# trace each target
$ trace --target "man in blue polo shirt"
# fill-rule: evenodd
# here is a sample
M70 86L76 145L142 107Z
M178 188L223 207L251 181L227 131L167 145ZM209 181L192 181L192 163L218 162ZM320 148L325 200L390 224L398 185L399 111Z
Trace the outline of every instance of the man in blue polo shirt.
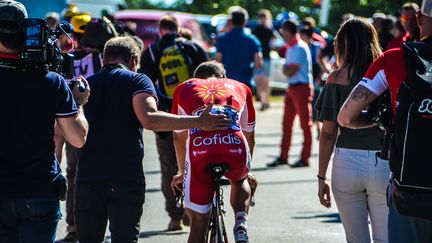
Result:
M92 94L84 108L86 117L89 123L89 131L87 143L82 148L77 170L75 197L75 220L78 240L82 243L92 242L103 242L107 223L110 222L111 237L113 242L138 242L139 226L144 201L145 181L142 162L144 154L144 147L142 135L143 128L158 131L166 131L186 129L194 127L204 130L225 129L230 125L230 119L223 115L209 115L210 105L200 117L190 116L178 116L157 110L157 95L151 80L144 74L136 73L141 53L134 40L129 37L118 37L110 39L106 44L103 53L104 59L104 66L100 72L88 78Z
M28 243L41 243L54 242L57 224L61 217L59 201L59 197L63 197L60 189L64 186L65 181L54 153L54 127L55 121L68 142L77 147L82 147L85 142L87 131L87 126L85 118L78 114L78 109L73 99L73 94L62 77L54 72L49 72L31 67L23 66L19 56L24 44L26 10L22 4L18 2L8 0L0 2L0 81L3 92L0 96L0 102L3 106L0 124L0 242L5 243L19 242ZM89 90L81 94L75 86L74 92L83 104L87 101Z
M227 77L241 82L245 84L253 90L253 71L261 68L262 62L261 43L254 35L245 33L244 27L247 23L248 15L247 10L240 8L230 12L230 21L233 27L232 30L219 36L216 42L217 53L216 56L216 61L221 62L225 66Z

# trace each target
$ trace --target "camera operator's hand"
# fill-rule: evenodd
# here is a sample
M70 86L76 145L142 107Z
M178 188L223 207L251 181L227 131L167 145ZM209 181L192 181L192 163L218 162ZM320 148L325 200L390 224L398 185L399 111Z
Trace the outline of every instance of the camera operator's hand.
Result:
M84 77L80 75L77 78L72 91L74 96L75 101L79 103L81 105L85 105L87 102L90 95L90 89L89 85L87 81ZM85 87L85 91L83 92L79 90L80 86L84 86Z

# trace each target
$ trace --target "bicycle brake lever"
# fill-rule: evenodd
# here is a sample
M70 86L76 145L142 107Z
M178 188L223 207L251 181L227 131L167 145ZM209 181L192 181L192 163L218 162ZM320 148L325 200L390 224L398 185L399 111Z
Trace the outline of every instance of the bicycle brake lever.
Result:
M176 206L177 208L181 208L183 205L183 196L178 196L180 197L176 197Z
M250 202L250 206L253 207L255 206L255 200L253 196L252 195Z

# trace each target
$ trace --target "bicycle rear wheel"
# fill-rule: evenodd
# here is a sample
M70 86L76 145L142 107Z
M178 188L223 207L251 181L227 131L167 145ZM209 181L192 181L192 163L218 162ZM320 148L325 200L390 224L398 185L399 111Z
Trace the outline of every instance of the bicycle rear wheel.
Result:
M222 211L219 207L214 208L216 207L212 208L211 218L209 226L209 233L208 233L206 242L211 243L228 243L228 240L226 232L224 220Z
M217 216L217 239L218 239L217 243L228 243L228 241L225 226L223 214L222 212L219 212Z

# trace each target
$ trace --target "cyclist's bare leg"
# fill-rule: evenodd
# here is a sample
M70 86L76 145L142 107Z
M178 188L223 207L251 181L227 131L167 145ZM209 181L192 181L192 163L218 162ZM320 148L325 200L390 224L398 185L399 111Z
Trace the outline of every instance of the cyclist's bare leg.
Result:
M207 214L202 214L186 208L186 213L188 214L190 222L190 232L188 240L188 243L201 243L205 242L205 238L208 228L208 226L210 218L210 210Z
M243 211L247 213L249 209L251 194L251 188L249 183L247 179L247 177L244 178L238 181L232 181L230 182L231 186L231 197L230 199L231 205L235 213L242 211Z
M233 228L234 233L234 237L237 242L248 242L247 231L247 217L250 204L251 200L251 187L247 178L246 177L241 180L237 181L231 181L231 205L233 208L235 215L235 224Z

